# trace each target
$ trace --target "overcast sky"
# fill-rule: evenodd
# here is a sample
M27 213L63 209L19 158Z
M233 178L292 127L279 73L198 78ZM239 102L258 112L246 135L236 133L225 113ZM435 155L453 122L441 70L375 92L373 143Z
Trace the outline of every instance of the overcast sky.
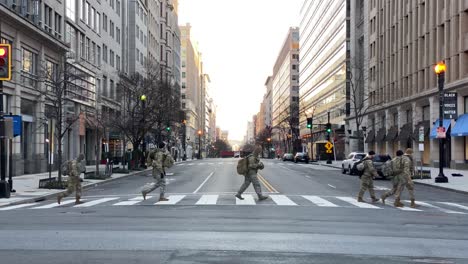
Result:
M268 76L272 74L273 67L290 26L298 26L300 9L304 0L179 0L179 24L191 23L192 29L192 36L198 43L204 62L205 72L209 74L211 79L211 87L214 99L217 105L217 124L221 129L229 131L229 138L235 140L242 140L246 133L247 123L258 112L265 90L264 84Z

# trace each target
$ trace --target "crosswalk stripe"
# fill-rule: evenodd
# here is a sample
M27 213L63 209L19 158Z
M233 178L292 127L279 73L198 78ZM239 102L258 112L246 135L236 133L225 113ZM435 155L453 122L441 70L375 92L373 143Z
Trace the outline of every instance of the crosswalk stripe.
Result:
M154 205L174 205L181 201L182 199L186 197L186 195L172 195L168 197L169 201L159 201Z
M191 166L195 164L193 163L191 163L186 165Z
M219 195L203 195L197 202L196 204L199 205L216 205Z
M358 207L362 208L373 209L381 209L381 208L367 203L359 202L354 198L348 197L335 197L341 200L351 204Z
M285 206L294 206L298 205L284 195L271 195L272 200L278 205Z
M440 202L438 203L443 204L455 207L466 210L468 210L468 207L466 206L461 205L459 204L448 202Z
M75 205L74 207L80 208L85 207L89 207L103 203L114 200L116 200L120 197L115 197L111 198L104 198L88 202L82 203L84 204Z
M134 205L143 201L143 197L139 196L141 197L136 197L131 199L127 201L123 201L112 205L117 206L119 206ZM151 196L146 196L146 199L150 199L153 197Z
M419 202L419 201L415 204L417 204L428 207L440 210L440 211L451 214L465 214L467 213L456 211L454 211L449 209L445 209L428 203L424 202ZM409 202L408 200L407 202Z
M399 209L399 210L406 211L410 211L419 212L424 211L419 209L408 207L404 206L406 207L395 207Z
M304 198L310 201L316 205L318 206L325 207L337 207L339 206L326 200L320 197L316 196L309 196L305 195L307 196L301 196Z
M256 204L254 199L252 195L243 195L244 200L241 200L236 197L236 205L254 205Z
M35 203L25 203L27 204L22 204L16 205L0 208L0 211L4 211L16 209L22 208L35 205Z
M65 200L67 201L62 201L61 204L58 204L57 202L50 204L45 205L31 208L32 209L46 209L53 208L65 205L70 204L75 202L75 200Z

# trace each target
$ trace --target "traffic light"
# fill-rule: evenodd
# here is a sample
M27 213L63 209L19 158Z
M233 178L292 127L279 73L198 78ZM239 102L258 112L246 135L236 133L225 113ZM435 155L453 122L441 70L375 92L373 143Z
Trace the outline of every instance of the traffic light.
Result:
M327 123L326 126L326 132L329 134L331 134L332 131L331 127L331 123Z
M171 129L171 127L167 126L166 129L168 131L172 130Z
M0 44L0 81L7 81L11 80L11 45L9 44Z
M307 128L310 129L312 128L312 118L307 118Z

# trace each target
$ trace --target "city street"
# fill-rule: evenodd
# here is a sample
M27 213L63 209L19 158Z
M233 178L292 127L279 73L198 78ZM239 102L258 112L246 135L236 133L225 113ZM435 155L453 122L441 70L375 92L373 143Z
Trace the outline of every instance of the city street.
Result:
M249 263L468 263L466 247L468 243L468 195L416 185L416 198L421 205L418 209L393 207L391 198L385 204L355 203L360 181L357 176L343 175L339 169L311 164L297 164L275 160L263 160L266 168L259 172L263 190L271 199L259 202L251 185L244 195L245 201L237 200L234 195L244 179L235 173L238 159L204 159L179 163L168 171L167 182L168 202L157 202L159 190L153 191L144 202L139 191L142 186L152 180L151 175L126 177L83 192L84 205L74 206L72 196L59 206L54 199L31 204L0 207L1 227L0 259L5 263ZM390 187L390 181L376 180L375 185L379 196ZM409 203L404 195L405 205ZM365 199L370 200L367 192Z

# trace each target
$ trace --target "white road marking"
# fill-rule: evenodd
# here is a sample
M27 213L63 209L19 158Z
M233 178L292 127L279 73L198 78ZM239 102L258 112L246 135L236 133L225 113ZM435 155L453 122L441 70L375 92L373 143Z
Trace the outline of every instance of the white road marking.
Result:
M415 203L417 204L431 208L437 209L445 213L454 214L466 214L466 213L442 208L425 202L421 202L419 201ZM408 202L410 201L405 201Z
M166 176L173 176L175 174L173 173L166 173Z
M310 196L306 195L302 197L310 201L318 206L325 207L339 207L339 206L328 201L320 197L316 196Z
M4 211L16 209L22 208L35 205L35 203L25 203L27 204L22 204L16 205L0 208L0 211Z
M193 163L190 163L186 165L191 166L195 164Z
M271 195L272 200L278 205L282 206L286 205L287 206L296 206L298 205L284 195Z
M121 206L134 205L143 201L144 201L143 197L141 195L140 197L136 197L131 199L127 201L123 201L112 205L116 206ZM146 199L150 199L154 196L146 196Z
M254 199L252 195L243 195L241 196L245 199L243 200L241 200L236 197L236 205L254 205L256 204Z
M395 207L398 208L400 210L404 211L408 211L421 212L422 210L414 208L408 207L404 206L406 207Z
M459 204L448 202L440 202L438 203L443 204L455 207L466 210L468 210L468 207L466 206L461 205Z
M359 202L354 198L348 197L335 197L341 200L351 204L358 207L362 208L373 209L381 209L381 208L367 203Z
M65 200L67 201L62 201L61 204L58 204L57 202L50 204L45 205L31 208L29 209L46 209L58 207L64 205L70 204L75 202L75 200Z
M374 190L379 191L387 191L391 189L389 188L380 186L376 186L375 185Z
M327 185L330 187L336 189L336 187L330 184Z
M159 201L154 205L174 205L181 201L182 199L186 197L186 195L172 195L168 197L169 201Z
M197 202L196 204L199 205L216 205L219 195L203 195Z
M80 208L83 207L89 207L103 203L114 200L116 200L120 197L116 197L112 198L104 198L88 202L82 203L84 204L75 205L74 207Z
M212 176L214 173L213 171L201 184L197 189L193 192L194 194L198 192L203 186Z

